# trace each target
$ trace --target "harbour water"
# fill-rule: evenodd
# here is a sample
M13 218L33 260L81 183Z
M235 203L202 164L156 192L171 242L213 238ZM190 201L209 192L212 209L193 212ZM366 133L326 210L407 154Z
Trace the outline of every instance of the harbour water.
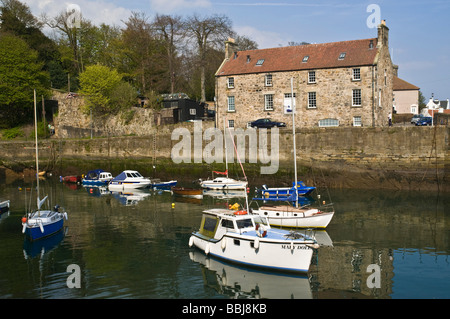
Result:
M17 180L10 184L3 184L0 190L0 199L11 199L11 210L0 217L0 299L59 299L190 299L289 299L293 298L312 299L429 299L450 297L450 212L445 210L448 194L408 192L353 190L328 190L336 212L326 231L313 232L322 246L314 256L308 273L303 276L264 272L239 267L206 257L202 252L188 247L189 235L200 226L201 212L206 208L221 207L240 200L208 196L200 200L189 200L175 196L168 192L142 191L136 194L112 194L61 183L55 177L41 182L41 193L48 194L51 201L67 209L69 217L64 231L44 241L29 243L21 232L21 218L30 202L30 190L33 184ZM321 200L329 198L326 192Z

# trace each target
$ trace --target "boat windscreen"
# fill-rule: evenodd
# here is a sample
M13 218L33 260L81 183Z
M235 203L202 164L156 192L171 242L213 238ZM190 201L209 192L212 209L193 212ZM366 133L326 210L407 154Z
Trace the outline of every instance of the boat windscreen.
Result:
M252 227L253 225L251 220L250 218L248 219L244 219L236 220L236 222L238 229L249 227Z
M202 218L201 227L199 233L205 236L212 238L214 237L217 227L218 223L218 219L215 217L205 215L204 214Z

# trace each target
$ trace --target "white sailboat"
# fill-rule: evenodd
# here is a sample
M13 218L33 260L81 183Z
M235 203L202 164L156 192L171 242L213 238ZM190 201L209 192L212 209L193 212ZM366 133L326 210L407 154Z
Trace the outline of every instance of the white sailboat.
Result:
M224 133L225 155L226 167L226 171L224 172L213 171L213 173L221 175L225 175L227 177L217 177L211 180L200 181L201 188L207 189L234 190L242 189L246 190L248 185L247 180L241 181L233 179L228 176L227 147L227 139ZM224 120L224 132L226 128Z
M59 212L60 208L57 204L53 210L42 210L41 208L47 199L47 196L40 200L39 179L38 175L39 169L38 144L37 124L36 101L36 91L34 91L34 112L35 122L36 164L37 196L37 209L27 214L22 219L22 231L26 236L29 239L33 241L52 235L62 230L64 223L64 219L67 219L67 212Z
M269 222L272 226L292 227L303 228L326 228L330 222L334 214L334 211L331 206L324 207L319 209L318 208L300 207L298 205L298 197L299 195L296 187L293 195L294 197L295 206L289 205L277 205L273 206L269 205L265 205L253 210L252 213L260 215L268 218ZM297 185L297 172L296 149L295 116L295 108L293 98L293 78L291 78L291 103L293 130L294 171L295 177L294 185Z

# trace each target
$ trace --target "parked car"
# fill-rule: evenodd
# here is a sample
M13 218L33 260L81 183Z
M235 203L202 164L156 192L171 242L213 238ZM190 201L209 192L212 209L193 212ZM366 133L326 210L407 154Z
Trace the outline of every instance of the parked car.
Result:
M264 119L259 119L250 123L250 126L254 128L263 128L282 127L286 127L286 123L282 122L271 121L270 119L266 118Z
M432 117L424 117L420 119L414 124L417 126L425 126L430 125L431 127L432 123Z
M416 124L418 120L423 118L426 117L422 114L418 114L414 115L411 119L411 124Z

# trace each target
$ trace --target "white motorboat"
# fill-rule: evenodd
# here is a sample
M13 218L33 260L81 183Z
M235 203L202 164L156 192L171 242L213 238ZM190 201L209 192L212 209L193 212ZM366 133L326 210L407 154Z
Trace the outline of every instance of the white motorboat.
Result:
M215 179L202 181L201 182L200 184L202 188L209 189L231 190L240 189L244 189L244 191L247 187L248 183L247 181L240 181L227 177L216 177Z
M151 184L151 180L142 176L138 171L132 170L125 170L117 176L112 179L109 183L108 188L112 191L120 191L126 189L148 188Z
M245 211L240 211L224 209L211 209L204 211L199 231L192 233L189 242L189 246L194 246L203 251L205 254L224 259L234 263L242 264L248 266L291 272L308 272L314 249L319 247L314 238L297 232L271 228L266 218L255 214L249 214Z

